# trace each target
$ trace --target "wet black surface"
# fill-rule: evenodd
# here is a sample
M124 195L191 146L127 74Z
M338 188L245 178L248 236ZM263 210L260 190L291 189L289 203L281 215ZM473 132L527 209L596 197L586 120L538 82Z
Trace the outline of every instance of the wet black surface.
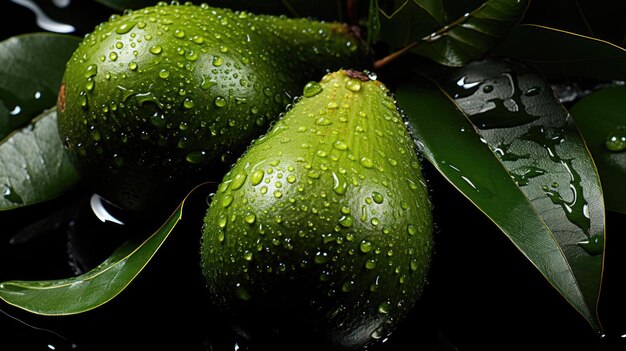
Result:
M595 334L580 315L560 297L539 273L489 220L445 181L429 165L425 165L433 202L437 226L436 247L429 284L419 305L386 341L368 349L382 351L419 350L626 350L626 302L626 289L622 283L626 267L624 227L626 216L614 213L607 213L607 246L604 281L599 310L605 333L604 337ZM204 199L200 195L183 221L137 279L115 299L100 308L75 316L47 317L30 314L0 302L0 350L145 350L156 349L225 351L229 350L306 349L307 340L277 340L271 345L254 345L235 336L224 322L225 318L209 305L199 263L199 246L201 221L205 206ZM150 227L100 223L88 207L89 193L85 188L53 202L26 209L0 213L0 281L11 279L53 279L71 276L99 263L122 241L131 236L150 235ZM91 0L72 1L68 8L57 8L52 1L36 1L52 19L73 25L78 29L73 33L82 35L113 12ZM3 40L13 35L42 30L35 26L31 11L5 0L0 7L0 36ZM40 227L23 228L41 220ZM54 219L44 219L54 213Z

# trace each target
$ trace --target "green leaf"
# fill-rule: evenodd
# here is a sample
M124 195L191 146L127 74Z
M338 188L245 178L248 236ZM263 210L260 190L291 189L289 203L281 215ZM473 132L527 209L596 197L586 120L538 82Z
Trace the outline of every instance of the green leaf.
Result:
M56 109L54 108L45 112L33 121L30 125L15 132L0 143L0 194L0 211L12 209L50 200L64 193L79 181L79 177L66 154L57 129L57 118Z
M380 25L381 25L380 21L378 0L370 0L369 8L368 12L367 33L367 46L370 47L374 43L378 41L380 34Z
M184 205L190 198L186 198L160 228L143 242L127 242L123 244L107 259L91 271L79 276L59 280L27 281L14 280L0 283L0 298L11 305L33 313L44 315L68 315L82 313L98 307L108 302L120 293L133 281L149 262L182 218Z
M427 57L441 64L451 66L461 66L484 56L502 38L507 35L508 31L520 21L528 5L528 0L491 0L478 2L454 2L455 6L444 6L446 2L431 0L399 0L391 2L391 6L380 8L381 14L381 39L393 47L398 48L410 49L414 53Z
M626 113L626 87L615 87L600 90L582 99L573 106L570 111L582 133L597 165L603 186L606 205L609 210L626 213Z
M66 63L80 42L80 38L66 35L38 33L16 36L0 42L0 140L4 138L14 130L27 124L35 117L43 111L56 103L57 94L65 68Z
M558 102L547 85L540 77L509 62L486 61L471 64L450 74L442 87L449 95L439 91L420 88L414 85L401 88L397 95L399 105L405 112L427 159L460 191L494 222L557 290L590 324L596 331L600 330L596 309L602 273L604 226L604 207L598 176L582 139L567 112Z
M495 56L514 58L523 62L542 72L577 77L593 78L604 80L626 80L626 50L620 47L605 41L552 28L535 25L521 25L513 28L508 37L491 53Z

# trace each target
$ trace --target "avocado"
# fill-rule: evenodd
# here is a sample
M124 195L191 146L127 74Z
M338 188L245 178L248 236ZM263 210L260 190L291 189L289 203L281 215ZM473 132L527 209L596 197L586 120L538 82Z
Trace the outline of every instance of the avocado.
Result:
M193 186L205 180L219 180L254 137L258 137L298 94L303 84L331 69L367 65L367 55L363 44L345 24L258 15L202 5L161 4L114 16L85 37L67 64L57 103L59 132L74 163L84 179L109 201L131 211L150 209L172 194L184 194Z
M250 338L279 340L305 338L305 344L343 349L357 348L386 337L417 301L425 285L433 243L431 205L414 143L388 89L379 81L371 80L362 71L340 70L326 75L320 82L311 82L305 85L302 98L263 136L256 140L223 178L205 216L201 248L201 263L213 304L227 315L238 332Z

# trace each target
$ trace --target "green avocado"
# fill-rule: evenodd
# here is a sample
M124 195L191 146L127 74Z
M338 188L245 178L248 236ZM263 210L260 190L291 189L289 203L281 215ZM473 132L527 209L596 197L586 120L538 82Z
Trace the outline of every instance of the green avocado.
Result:
M251 14L206 6L162 4L113 16L86 36L68 63L58 98L58 127L65 146L83 178L108 200L130 210L139 211L149 208L170 194L185 194L193 185L206 180L219 180L252 139L259 136L296 96L304 83L332 69L365 65L367 61L364 45L345 24Z
M379 81L371 80L361 72L341 70L327 75L319 82L310 82L305 86L302 98L262 137L256 140L225 176L213 198L205 218L201 250L201 262L210 295L215 305L232 318L232 323L244 336L279 339L298 336L317 344L345 349L360 347L386 337L417 301L425 285L433 243L431 205L414 144L387 88Z

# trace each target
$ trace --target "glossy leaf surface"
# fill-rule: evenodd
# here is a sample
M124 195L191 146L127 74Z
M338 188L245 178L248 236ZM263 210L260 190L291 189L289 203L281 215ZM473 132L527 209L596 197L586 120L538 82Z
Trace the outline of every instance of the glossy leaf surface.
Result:
M393 47L400 48L404 47L411 48L412 52L427 57L440 64L451 66L460 66L482 57L514 26L520 21L528 5L528 0L448 1L418 0L397 0L380 7L381 15L381 38Z
M0 211L16 208L50 200L62 194L78 182L79 177L66 154L57 130L57 118L56 109L50 109L34 120L31 125L25 127L13 133L7 138L0 142L0 195Z
M401 88L398 94L399 105L404 109L427 158L442 174L499 227L557 290L587 319L595 330L601 329L595 313L602 271L604 227L604 208L597 174L582 140L567 113L553 96L548 86L537 76L510 63L488 61L469 65L456 71L441 81L451 82L442 86L451 96L434 91L410 87ZM455 99L461 112L451 103L450 98Z
M493 51L493 55L518 59L538 70L546 73L606 80L626 80L626 49L605 41L565 31L536 25L521 25L512 29L506 39Z
M614 87L598 91L576 103L570 111L582 133L597 165L602 182L606 204L609 210L626 213L626 113L626 87Z
M96 308L112 299L125 289L137 276L153 257L181 219L185 201L183 201L174 212L160 228L143 242L133 242L129 241L121 245L112 255L99 265L90 271L82 275L65 279L41 281L24 281L16 280L0 283L0 299L12 305L30 312L43 315L67 315L81 313Z
M27 124L42 111L55 105L58 91L64 71L66 63L80 41L80 38L66 35L39 33L35 33L13 37L0 42L0 140L4 138L14 130Z

